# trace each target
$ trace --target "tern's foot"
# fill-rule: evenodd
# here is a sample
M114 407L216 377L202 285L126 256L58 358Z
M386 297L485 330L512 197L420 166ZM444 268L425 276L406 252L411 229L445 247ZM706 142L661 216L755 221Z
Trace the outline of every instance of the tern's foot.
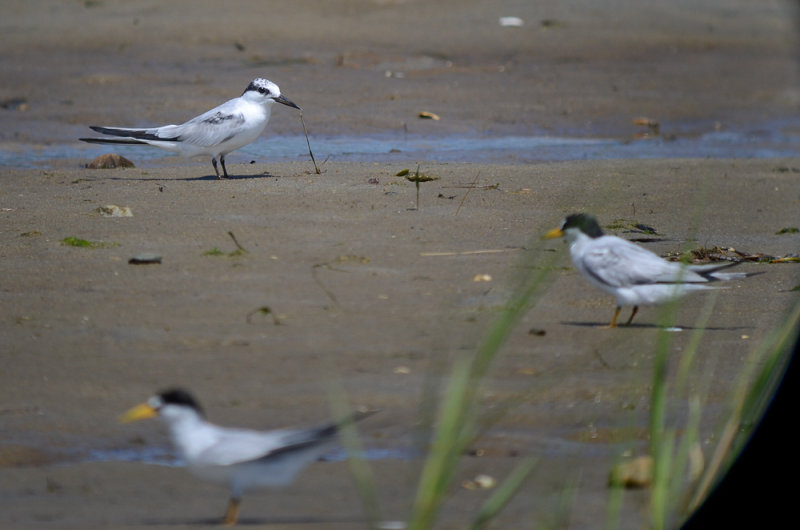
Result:
M617 326L617 320L621 310L621 307L618 306L615 311L614 315L611 321L608 325L598 327L605 329L616 328Z
M237 525L240 503L240 499L231 498L228 506L227 510L223 519L223 525L230 527Z
M638 306L634 306L630 316L625 325L628 326L630 326L633 319L636 314L637 314L638 310Z

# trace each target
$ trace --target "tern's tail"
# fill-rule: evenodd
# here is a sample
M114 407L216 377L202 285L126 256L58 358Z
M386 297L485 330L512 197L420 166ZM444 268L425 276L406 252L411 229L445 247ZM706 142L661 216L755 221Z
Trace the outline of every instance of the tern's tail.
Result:
M760 274L762 272L754 272L750 273L740 272L716 272L721 270L736 266L742 262L727 262L723 263L718 263L702 265L695 265L689 266L690 270L702 276L711 281L726 281L742 279L754 275Z
M91 143L106 143L145 144L151 141L177 141L179 137L170 137L163 134L162 128L149 129L133 128L118 128L110 127L90 126L91 129L102 134L124 138L124 140L112 139L88 138L80 138L81 141L85 141ZM171 128L175 126L167 126L167 128Z
M284 447L270 453L272 455L279 452L288 452L307 447L323 443L330 439L339 432L342 427L362 420L378 412L378 410L371 409L369 410L360 410L351 414L337 422L324 425L314 428L307 429L287 430L283 441Z
M760 271L755 273L711 273L710 277L723 281L727 281L741 279L757 274L760 274Z

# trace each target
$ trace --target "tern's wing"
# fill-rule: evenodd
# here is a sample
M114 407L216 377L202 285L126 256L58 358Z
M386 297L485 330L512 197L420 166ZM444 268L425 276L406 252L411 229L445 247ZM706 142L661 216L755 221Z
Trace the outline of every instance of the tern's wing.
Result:
M209 147L218 145L230 139L238 132L245 121L245 117L237 105L237 100L233 99L182 124L175 127L174 132L179 141L194 145Z
M585 270L603 284L615 287L661 283L690 282L704 282L708 280L678 264L667 261L650 251L623 239L613 236L605 236L594 240L587 247L580 259Z
M231 465L268 458L280 453L286 453L308 447L328 440L337 430L337 424L331 424L320 428L297 430L282 430L263 432L230 429L221 430L217 442L197 457L197 461L209 465L217 465L224 466Z
M260 432L258 431L220 428L217 442L197 458L207 464L220 465L230 465L269 458L278 455L302 450L331 440L342 424L362 420L378 411L368 410L355 413L337 423L332 422L318 427L303 429L286 429Z

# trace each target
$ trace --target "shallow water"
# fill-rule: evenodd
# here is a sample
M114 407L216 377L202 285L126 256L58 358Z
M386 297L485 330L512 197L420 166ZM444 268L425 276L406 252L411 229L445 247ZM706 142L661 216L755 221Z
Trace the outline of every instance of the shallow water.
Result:
M358 162L369 161L417 161L495 163L510 163L546 161L663 158L767 158L793 156L800 154L800 123L788 119L781 122L774 122L737 130L715 130L703 133L669 134L649 134L643 130L641 136L634 138L611 138L555 136L482 136L474 135L418 136L398 134L375 136L360 136L310 137L310 143L318 164L330 160ZM174 157L161 150L143 146L104 146L76 143L41 146L7 144L0 147L0 166L23 168L49 168L59 160L90 160L103 153L117 152L143 166L170 164ZM232 154L231 161L246 155L257 162L265 160L284 161L308 158L308 149L304 135L277 137L264 137Z
M148 446L134 449L129 448L95 449L79 452L71 457L65 457L63 463L112 462L135 462L172 467L184 467L184 462L171 448L164 446ZM370 460L401 459L407 460L413 457L413 450L407 449L366 448L363 454L363 459ZM326 461L344 461L349 457L344 449L334 449L320 459Z

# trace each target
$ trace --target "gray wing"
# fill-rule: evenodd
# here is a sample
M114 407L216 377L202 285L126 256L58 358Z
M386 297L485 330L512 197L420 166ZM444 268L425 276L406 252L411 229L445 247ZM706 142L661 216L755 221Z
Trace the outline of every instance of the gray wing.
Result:
M161 142L179 142L204 147L212 147L220 144L233 137L245 120L244 115L238 110L237 99L232 99L180 125L168 125L150 128L128 128L91 126L90 128L100 133L140 141L129 141L87 138L80 139L92 143L138 143Z
M202 461L209 464L225 466L268 458L281 454L286 454L330 441L343 425L362 420L377 412L377 410L362 410L354 413L337 423L333 422L316 427L301 429L286 429L261 432L257 431L238 429L220 429L218 441L199 456Z
M706 278L677 263L669 262L650 251L623 239L613 236L605 236L595 240L587 248L581 260L585 270L601 283L614 287L619 287L659 283L673 283L708 282Z
M319 428L291 430L281 430L262 432L233 429L222 430L216 443L198 456L198 460L206 464L225 466L268 458L275 455L305 448L315 444L327 441L337 430L336 423Z
M166 136L172 135L177 137L179 141L194 145L206 147L220 144L230 139L239 129L245 120L244 115L237 109L236 100L231 100L198 116L178 126L166 126L159 129Z

